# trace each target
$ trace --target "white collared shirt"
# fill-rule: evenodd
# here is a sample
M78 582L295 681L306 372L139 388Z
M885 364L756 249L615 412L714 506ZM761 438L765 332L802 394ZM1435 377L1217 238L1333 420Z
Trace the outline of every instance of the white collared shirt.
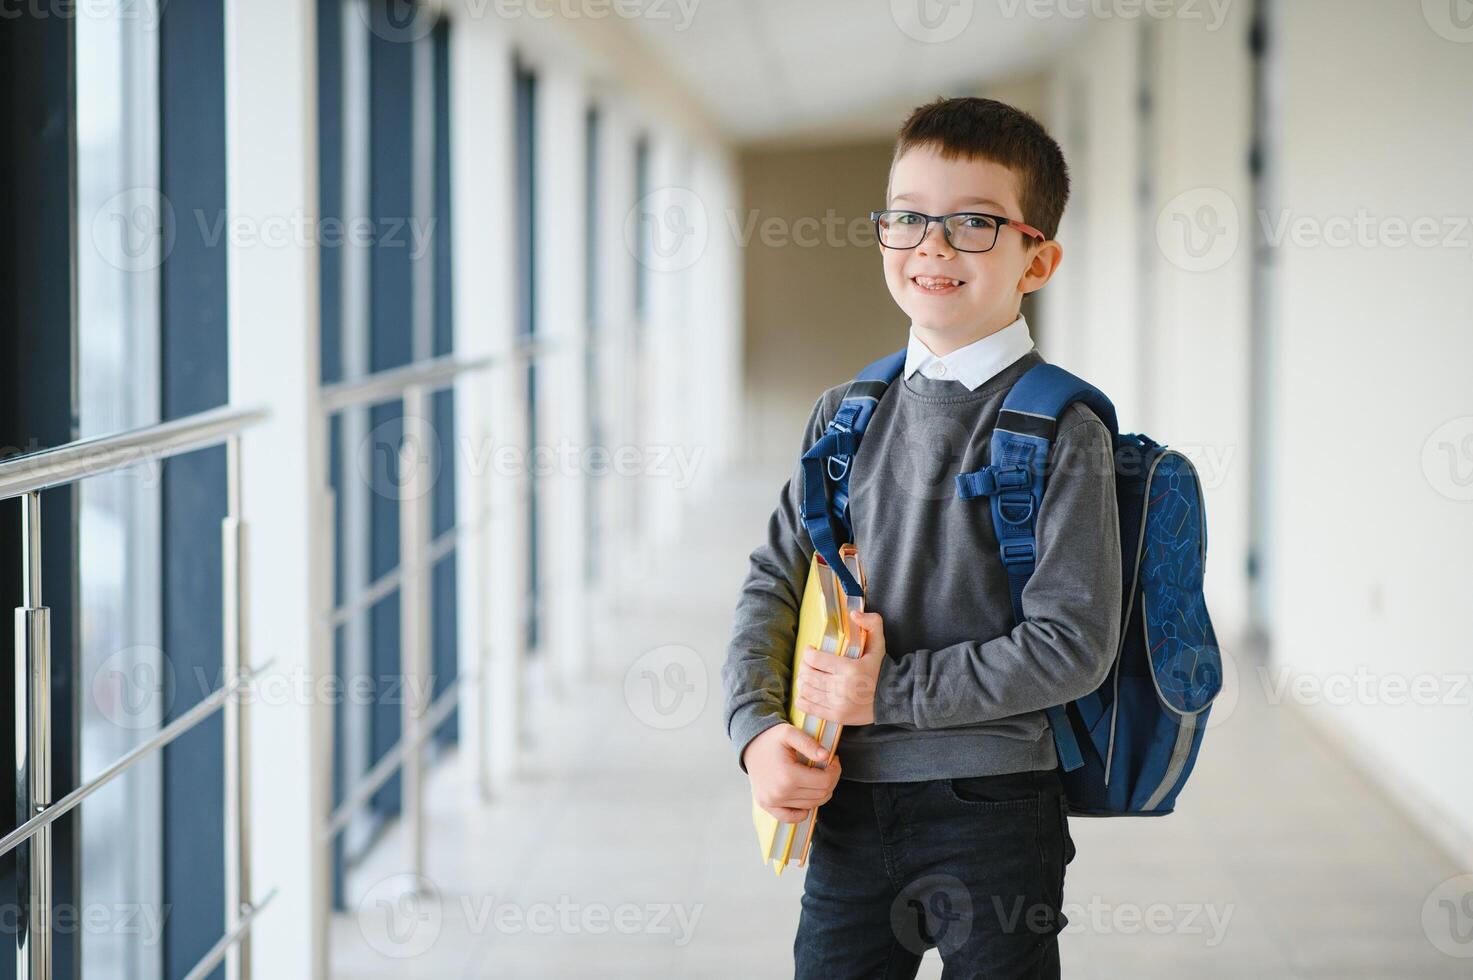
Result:
M1025 318L1021 314L1005 328L938 358L916 335L913 324L910 331L903 375L908 378L918 370L925 377L940 380L957 380L973 391L1035 347Z

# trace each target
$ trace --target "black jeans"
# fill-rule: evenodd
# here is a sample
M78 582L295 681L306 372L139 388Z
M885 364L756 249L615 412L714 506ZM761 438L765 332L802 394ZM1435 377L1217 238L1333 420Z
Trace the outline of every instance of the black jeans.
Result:
M797 980L889 980L915 977L924 950L937 946L946 978L1058 978L1060 970L1057 934L1068 922L1061 909L1065 866L1074 856L1063 789L1056 770L897 783L864 783L841 778L831 800L820 809L809 861L794 952Z

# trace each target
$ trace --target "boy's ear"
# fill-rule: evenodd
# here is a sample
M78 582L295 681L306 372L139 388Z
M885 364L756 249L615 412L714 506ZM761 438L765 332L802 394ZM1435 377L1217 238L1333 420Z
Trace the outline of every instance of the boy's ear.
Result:
M1062 260L1062 245L1058 242L1051 239L1037 245L1019 283L1019 291L1026 294L1042 288L1055 272Z

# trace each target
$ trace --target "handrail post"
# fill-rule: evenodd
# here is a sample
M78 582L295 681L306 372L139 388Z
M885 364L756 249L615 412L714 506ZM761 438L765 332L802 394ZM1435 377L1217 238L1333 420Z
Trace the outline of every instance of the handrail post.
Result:
M224 825L226 935L235 933L251 912L249 825L247 817L249 786L249 734L244 687L238 687L223 704L225 786ZM249 670L244 593L246 577L245 524L241 514L241 439L236 435L227 441L227 510L222 522L223 677L227 685L247 676ZM249 931L242 931L239 940L225 954L226 980L245 980L251 976Z
M50 717L50 610L42 604L40 492L31 490L22 497L23 585L22 605L15 610L15 659L16 823L21 824L40 813L51 802ZM52 974L51 941L51 828L45 825L16 850L17 892L20 907L16 925L16 980L50 980Z
M430 634L428 610L429 575L424 556L431 528L430 496L435 447L430 422L430 393L423 385L412 385L403 393L402 434L399 462L400 563L403 570L401 585L401 669L403 681L401 737L409 747L401 775L403 811L408 849L408 872L418 879L424 869L423 775L424 739L421 729L427 697Z
M313 625L309 664L314 683L314 694L309 701L309 719L312 755L309 764L311 794L310 809L314 833L327 826L334 809L335 781L338 762L338 741L335 731L335 702L333 697L320 697L318 684L333 676L334 629L325 615ZM311 973L312 980L328 980L331 973L330 939L335 887L333 849L331 843L312 847L313 876L321 881L323 887L313 890L310 933L322 939L315 947ZM318 491L317 513L322 517L308 545L312 550L309 568L315 576L313 592L328 610L333 607L336 535L334 529L338 511L337 496L331 486L323 483Z

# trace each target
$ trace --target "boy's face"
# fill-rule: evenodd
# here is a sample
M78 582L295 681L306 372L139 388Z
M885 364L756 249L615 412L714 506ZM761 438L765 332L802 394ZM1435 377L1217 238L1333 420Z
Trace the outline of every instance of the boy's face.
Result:
M1038 288L1049 278L1061 255L1057 242L1040 243L1006 224L998 229L996 244L986 252L958 251L947 242L940 222L931 222L921 243L910 249L880 247L886 281L894 300L910 317L921 339L939 355L1003 328L1016 319L1022 295ZM943 159L934 147L925 144L907 151L894 163L886 208L909 209L936 216L959 211L979 211L1027 222L1018 201L1017 177L1009 168L987 160ZM961 285L938 290L921 284L916 278L938 277L960 280Z

